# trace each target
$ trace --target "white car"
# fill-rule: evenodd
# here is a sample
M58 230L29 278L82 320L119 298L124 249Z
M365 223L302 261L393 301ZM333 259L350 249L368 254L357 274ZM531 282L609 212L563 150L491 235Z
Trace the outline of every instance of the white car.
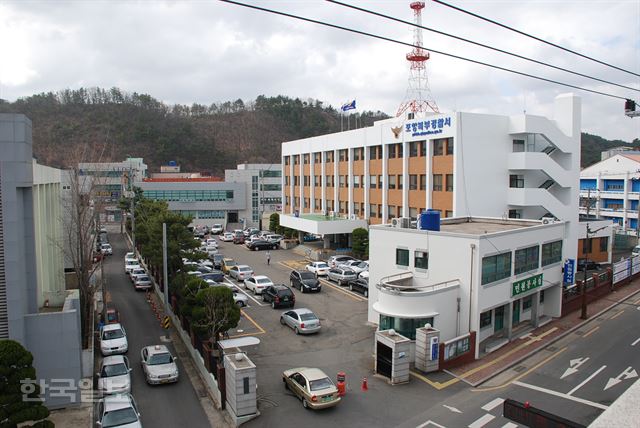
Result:
M114 427L127 428L143 428L140 419L140 414L134 399L130 394L118 394L105 397L98 402L96 413L97 425L104 428Z
M262 294L262 291L266 288L274 285L272 281L266 276L262 275L258 275L244 280L244 285L247 290L251 290L255 294Z
M225 232L225 233L220 235L219 239L224 242L233 242L234 238L234 234L229 232Z
M356 260L352 260L344 263L338 264L338 266L336 267L342 268L346 268L350 269L354 271L358 274L366 270L368 270L369 264L368 266L368 262L364 261Z
M340 264L344 263L351 260L356 260L353 257L344 255L334 255L329 258L327 264L332 268L336 267Z
M218 249L217 247L207 246L206 249L207 256L210 257L216 254L218 254Z
M152 384L172 383L178 381L179 373L175 357L173 357L168 349L165 345L145 346L141 351L141 363L147 383Z
M128 259L136 259L135 254L134 252L127 252L125 255L125 262Z
M248 305L248 298L245 294L241 293L236 289L235 288L232 290L235 304L240 308L245 307Z
M148 275L144 274L146 275L141 275L137 276L134 282L134 288L137 290L146 290L151 289L153 285L151 279Z
M246 265L238 265L232 266L229 270L229 277L236 279L238 281L242 281L253 276L253 270L250 266Z
M128 393L131 391L131 375L130 377L131 368L127 357L120 355L107 356L101 361L100 371L96 374L98 378L98 390L101 395Z
M132 270L129 274L131 281L135 283L135 281L138 276L147 275L147 273L145 269L141 267L140 268L136 268Z
M312 262L306 266L305 269L313 273L317 276L325 276L327 275L330 268L328 264L324 262Z
M210 232L212 234L218 234L222 233L224 229L223 228L222 224L215 224L211 227Z
M368 280L369 278L369 272L370 271L366 270L362 272L357 276L360 278L362 278Z
M116 354L122 354L128 352L128 343L124 327L120 323L108 324L103 326L100 331L100 347L102 355L105 356Z
M134 258L132 259L126 259L125 262L124 267L125 273L128 273L134 269L138 268L142 268L141 267L138 260Z
M113 251L111 245L107 243L103 243L102 245L101 243L101 248L100 250L102 254L108 255L112 255L113 253Z
M212 238L210 238L205 241L207 247L212 247L216 248L218 247L218 243L217 243L216 239Z

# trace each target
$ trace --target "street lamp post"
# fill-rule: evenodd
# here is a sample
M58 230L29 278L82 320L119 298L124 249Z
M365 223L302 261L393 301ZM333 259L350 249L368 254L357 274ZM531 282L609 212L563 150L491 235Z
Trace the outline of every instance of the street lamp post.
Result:
M606 228L607 226L601 227L595 230L591 230L587 222L586 229L586 242L585 261L583 271L583 281L581 289L581 316L580 318L584 320L588 319L587 306L587 296L586 292L587 280L587 269L591 247L590 236L601 230Z

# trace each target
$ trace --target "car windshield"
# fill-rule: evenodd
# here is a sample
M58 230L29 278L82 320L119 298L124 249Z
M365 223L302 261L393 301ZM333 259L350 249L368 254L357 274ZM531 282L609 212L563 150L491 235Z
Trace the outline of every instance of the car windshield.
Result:
M170 354L168 353L158 353L160 354L155 354L150 356L148 362L149 365L153 365L168 364L172 362L172 358Z
M105 365L102 370L101 377L106 377L119 376L124 375L128 373L128 369L124 363L118 363L120 364Z
M300 274L302 279L315 279L315 275L313 273L309 272L301 272L301 274Z
M138 418L136 413L132 407L128 407L108 412L104 414L102 421L102 427L106 428L119 426L136 422Z
M115 329L117 330L107 330L103 332L103 339L106 340L111 340L120 338L124 337L124 333L119 329Z
M317 317L312 313L301 313L303 314L299 314L300 318L302 321L306 321L317 320Z
M145 275L143 276L138 277L137 281L142 282L150 281L149 277Z
M315 380L310 381L310 390L312 391L316 391L332 387L334 385L331 381L327 376L326 378Z
M361 262L354 265L360 268L366 268L368 266L366 262Z
M260 284L264 284L271 283L271 280L267 278L262 278L264 279L258 279L256 282Z
M328 268L329 266L325 263L318 263L317 265L316 263L316 268Z
M238 264L234 261L228 261L224 263L226 264L224 265L229 266L235 266Z
M349 276L355 276L355 272L352 270L344 270L344 275Z
M239 270L243 272L246 272L251 271L251 268L249 267L240 267Z

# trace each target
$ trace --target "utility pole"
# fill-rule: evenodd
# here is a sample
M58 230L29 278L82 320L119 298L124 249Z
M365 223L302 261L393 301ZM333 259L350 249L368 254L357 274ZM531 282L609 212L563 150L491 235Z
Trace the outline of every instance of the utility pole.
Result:
M168 297L169 291L168 276L167 253L167 228L166 223L163 223L163 234L162 238L163 256L163 287L165 310L167 310L169 301Z
M587 306L587 296L586 292L587 280L587 269L591 247L590 236L601 230L606 228L608 226L604 226L592 231L587 222L586 229L586 248L585 261L583 271L583 283L581 289L581 316L580 318L584 320L588 319Z

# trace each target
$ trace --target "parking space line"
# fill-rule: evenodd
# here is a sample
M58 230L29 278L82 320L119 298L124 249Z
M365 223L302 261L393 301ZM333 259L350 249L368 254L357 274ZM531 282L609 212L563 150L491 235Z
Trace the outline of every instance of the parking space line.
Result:
M585 338L592 334L600 328L600 326L596 326L590 330L581 337L584 338Z
M319 278L319 280L322 284L330 287L352 298L357 301L366 301L368 300L362 297L361 297L350 291L342 289L342 288L329 282L328 280Z
M617 312L617 313L609 318L611 320L616 318L621 315L624 311L624 309Z
M575 387L567 393L567 395L571 395L574 393L583 386L596 376L603 370L608 366L604 365L596 371L582 382Z
M469 425L467 426L470 428L481 428L483 427L494 419L495 419L495 416L490 414L485 414Z
M241 308L241 314L246 318L262 333L266 333L266 331L255 321L243 310Z
M244 294L250 299L254 301L258 306L265 306L256 299L250 295L237 284L234 283L229 280L230 279L225 278L225 281L229 284L236 288L236 289Z
M534 385L529 384L517 381L513 382L514 386L515 385L534 390L570 400L593 407L605 410L609 407L598 403L572 396L552 390Z
M497 398L481 407L481 409L486 411L489 412L491 411L498 406L502 404L505 400L501 398Z

